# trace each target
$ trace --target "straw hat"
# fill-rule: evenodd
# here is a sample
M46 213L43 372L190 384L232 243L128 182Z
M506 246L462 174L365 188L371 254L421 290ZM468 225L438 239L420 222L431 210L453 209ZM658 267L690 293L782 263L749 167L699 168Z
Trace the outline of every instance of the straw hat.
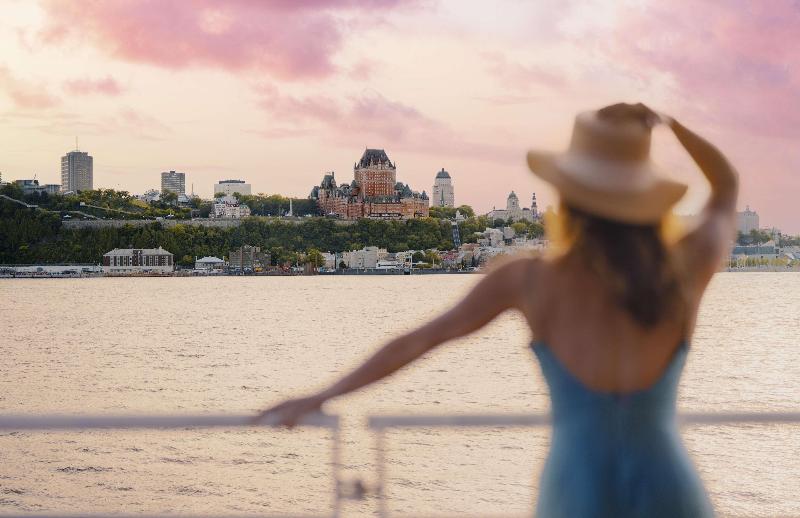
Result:
M640 117L607 117L603 112L589 111L576 115L569 149L561 153L530 151L527 156L528 165L536 175L553 185L568 205L603 218L630 224L656 224L686 192L687 185L666 178L650 159L651 122Z

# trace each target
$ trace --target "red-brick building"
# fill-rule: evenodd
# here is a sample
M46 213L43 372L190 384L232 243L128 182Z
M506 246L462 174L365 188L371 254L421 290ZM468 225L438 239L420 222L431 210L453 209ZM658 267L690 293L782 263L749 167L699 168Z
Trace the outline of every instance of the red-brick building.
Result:
M310 197L316 200L323 214L336 216L345 219L371 218L384 219L408 219L428 216L429 200L424 190L421 194L412 190L408 185L396 181L396 166L392 163L383 149L366 149L360 160L354 164L354 180L349 184L336 185L333 171L325 175L320 185L313 188Z

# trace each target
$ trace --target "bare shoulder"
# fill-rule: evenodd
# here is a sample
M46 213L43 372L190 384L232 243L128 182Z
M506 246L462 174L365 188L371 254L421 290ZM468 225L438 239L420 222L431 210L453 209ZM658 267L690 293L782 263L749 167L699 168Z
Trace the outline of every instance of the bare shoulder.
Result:
M521 253L513 255L497 257L493 262L489 270L489 275L509 286L519 288L536 281L543 277L543 273L547 267L547 262L541 255L532 253Z
M719 270L732 245L735 231L735 213L730 210L721 210L713 208L706 208L697 226L688 232L674 247L674 257L691 288L702 291L708 283L715 272Z
M538 314L543 306L548 292L547 285L552 277L551 272L553 265L552 261L537 253L522 253L509 256L498 257L491 266L486 280L502 291L502 296L511 303L508 305L522 311L530 320L532 315Z

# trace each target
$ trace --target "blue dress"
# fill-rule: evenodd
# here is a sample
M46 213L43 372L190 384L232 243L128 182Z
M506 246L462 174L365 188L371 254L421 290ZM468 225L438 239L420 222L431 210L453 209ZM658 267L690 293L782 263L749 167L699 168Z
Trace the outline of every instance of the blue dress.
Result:
M713 509L697 473L681 441L675 419L677 385L685 362L688 346L682 343L657 382L647 389L621 394L591 390L568 371L544 342L534 342L532 346L550 390L553 424L551 447L541 478L536 514L537 518L596 517L636 518L683 517L702 518L714 516Z

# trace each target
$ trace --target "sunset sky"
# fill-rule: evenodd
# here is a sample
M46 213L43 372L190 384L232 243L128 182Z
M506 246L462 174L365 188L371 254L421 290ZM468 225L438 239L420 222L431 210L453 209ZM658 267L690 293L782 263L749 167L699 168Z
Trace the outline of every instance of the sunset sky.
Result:
M44 1L0 0L0 170L6 180L36 176L44 183L60 183L60 156L78 144L94 156L94 186L138 192L159 186L159 172L172 169L185 172L197 195L209 197L215 180L245 178L257 192L304 196L331 169L342 182L352 180L352 167L366 146L384 148L398 166L398 179L430 193L436 171L443 167L453 176L457 204L467 203L481 213L502 205L512 189L526 206L535 190L543 207L556 202L553 194L527 171L524 158L528 148L558 149L566 146L575 112L621 101L642 101L673 116L722 147L742 176L741 209L747 204L760 213L762 225L800 233L800 4L796 0L738 1L507 1L277 0L273 1L159 0ZM654 154L669 173L692 184L681 212L696 212L708 190L703 179L667 131L657 131Z

